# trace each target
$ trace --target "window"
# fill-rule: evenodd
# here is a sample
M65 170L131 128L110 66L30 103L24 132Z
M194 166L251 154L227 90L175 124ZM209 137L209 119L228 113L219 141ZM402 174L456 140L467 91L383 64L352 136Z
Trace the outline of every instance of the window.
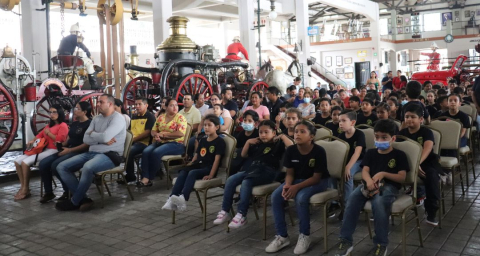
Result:
M424 30L422 31L439 31L442 29L441 18L441 14L439 13L429 13L423 15L423 20Z

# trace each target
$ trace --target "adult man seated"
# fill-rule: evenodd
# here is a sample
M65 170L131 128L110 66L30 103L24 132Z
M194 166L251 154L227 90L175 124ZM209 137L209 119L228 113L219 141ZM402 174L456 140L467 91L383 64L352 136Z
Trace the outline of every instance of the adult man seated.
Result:
M56 203L56 209L63 211L69 211L78 209L83 210L88 210L94 202L85 195L88 190L96 173L111 169L119 165L123 154L126 135L126 123L123 115L115 111L114 106L115 98L108 94L102 94L97 103L98 110L101 115L96 116L92 121L84 136L84 143L89 145L89 151L64 161L57 166L57 171L69 190L73 194L72 199ZM78 181L74 173L77 169L83 173Z
M152 113L148 111L148 102L146 98L141 97L135 99L135 105L136 113L132 116L129 130L133 133L133 143L129 155L127 163L125 180L126 179L127 183L131 182L136 181L136 178L134 170L134 157L139 154L141 154L146 147L150 144L151 138L151 131L156 121L155 117ZM123 180L118 180L117 183L124 184Z
M209 105L205 104L205 98L204 94L203 94L197 93L199 94L195 94L194 98L195 104L195 108L199 110L201 114L201 116L205 116L205 114L204 114L207 109L209 109Z
M225 109L229 111L232 118L234 120L238 111L238 106L236 102L232 101L233 94L231 88L226 88L221 91L221 95L222 99L221 103L224 108Z
M280 93L279 89L276 87L269 87L267 90L266 95L269 100L268 107L270 114L270 120L274 122L275 122L275 119L280 112L280 107L283 102L279 97Z
M191 125L192 127L192 133L195 133L198 129L199 123L200 125L201 117L202 117L200 111L195 107L193 105L192 95L188 93L184 95L183 100L184 108L178 112L181 114L187 119L187 123Z

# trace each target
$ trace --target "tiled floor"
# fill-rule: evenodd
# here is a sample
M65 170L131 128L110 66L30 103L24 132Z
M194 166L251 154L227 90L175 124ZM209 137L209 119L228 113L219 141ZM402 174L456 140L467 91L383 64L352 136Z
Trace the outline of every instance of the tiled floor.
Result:
M9 255L223 255L266 255L264 249L275 235L270 206L268 211L267 241L262 240L262 222L256 220L253 211L249 215L249 222L245 228L227 233L226 226L213 226L212 222L220 208L221 198L213 199L208 205L208 216L207 231L202 231L201 213L194 195L189 203L187 212L177 214L177 224L171 224L171 213L160 210L168 194L165 181L156 180L153 187L140 190L134 189L135 200L131 201L127 196L125 187L112 185L113 197L106 196L105 209L99 207L99 194L93 185L88 193L97 203L94 209L88 212L60 212L54 209L54 202L43 205L39 203L39 177L31 180L33 197L16 203L12 198L19 186L14 182L0 184L0 254ZM479 226L480 212L480 179L473 182L473 175L469 175L471 183L464 196L458 197L455 207L451 207L451 197L447 196L446 204L447 212L443 220L443 229L431 228L421 218L421 230L424 237L424 248L419 247L418 235L412 223L407 226L407 255L480 255L480 230ZM312 208L311 236L313 241L307 255L323 255L323 226L318 208ZM365 255L372 245L363 216L354 235L355 243L354 255ZM397 218L391 229L390 236L389 255L401 255L401 221ZM335 217L328 221L329 246L331 255L338 236L340 223ZM298 234L298 224L288 228L293 244L276 255L293 255L293 250ZM462 194L459 183L456 187L457 195ZM60 188L56 188L57 195L61 194ZM423 216L423 207L419 212Z

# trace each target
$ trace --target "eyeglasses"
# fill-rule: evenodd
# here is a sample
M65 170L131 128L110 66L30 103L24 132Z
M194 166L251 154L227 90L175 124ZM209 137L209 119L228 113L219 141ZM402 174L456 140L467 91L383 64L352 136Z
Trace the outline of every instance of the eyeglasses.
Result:
M47 113L52 114L58 114L58 112L56 111L50 111Z

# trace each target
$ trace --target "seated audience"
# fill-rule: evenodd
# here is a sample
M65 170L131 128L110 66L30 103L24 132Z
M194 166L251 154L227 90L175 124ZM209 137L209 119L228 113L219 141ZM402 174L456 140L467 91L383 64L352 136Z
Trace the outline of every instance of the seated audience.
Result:
M358 113L356 125L365 124L372 126L374 122L378 119L375 112L373 111L374 105L372 100L368 98L365 98L361 105L361 111Z
M117 99L115 99L115 107L114 105L115 111L116 111L121 114L122 114L125 119L126 125L126 127L129 127L130 125L131 119L124 107L123 102L121 100Z
M325 126L326 122L330 120L331 120L331 109L330 100L327 98L321 98L319 107L320 109L320 113L316 113L315 117L312 121L316 124L319 124Z
M302 112L302 117L309 120L315 117L316 112L315 109L315 105L311 103L312 96L311 93L307 92L305 92L304 95L303 103L300 103L297 108Z
M258 115L255 111L251 110L247 110L247 111L243 113L243 120L240 125L243 129L235 136L237 141L234 155L231 164L229 175L232 175L240 171L243 166L245 159L241 155L242 150L245 144L249 139L258 138L259 134L256 126L257 126L259 119Z
M332 131L332 135L336 137L340 136L338 135L344 132L342 130L339 126L339 117L341 113L343 110L342 108L338 106L334 106L333 108L332 106L331 112L332 122L326 122L325 126Z
M270 113L267 107L263 105L261 105L262 101L262 95L258 92L253 92L251 95L250 100L252 104L252 105L245 108L245 111L249 110L253 110L258 113L259 117L259 121L268 120L270 119Z

